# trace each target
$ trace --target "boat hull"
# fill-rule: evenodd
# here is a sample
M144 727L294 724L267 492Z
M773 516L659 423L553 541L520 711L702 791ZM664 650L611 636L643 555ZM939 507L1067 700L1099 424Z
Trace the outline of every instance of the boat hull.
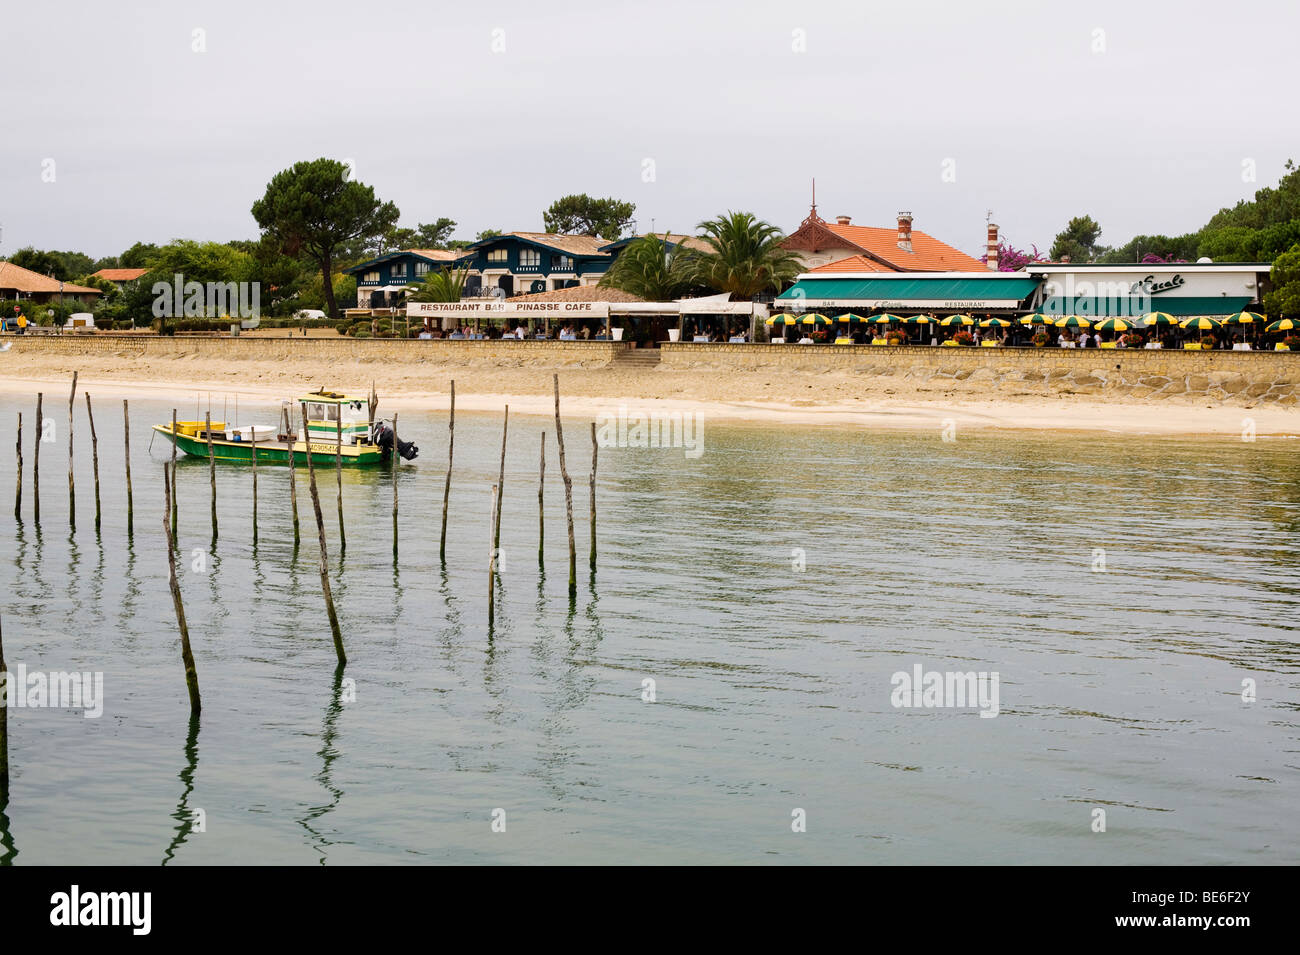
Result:
M314 441L307 443L297 440L293 447L293 458L295 465L307 466L309 452L313 464L334 467L339 456L344 467L364 467L379 464L386 460L385 452L373 445L343 445L340 456L336 444ZM282 442L250 442L213 439L211 443L212 458L220 462L252 464L255 452L257 464L288 465L290 452ZM170 425L153 425L153 430L175 444L178 450L186 454L206 459L209 455L208 441L182 432L173 435Z

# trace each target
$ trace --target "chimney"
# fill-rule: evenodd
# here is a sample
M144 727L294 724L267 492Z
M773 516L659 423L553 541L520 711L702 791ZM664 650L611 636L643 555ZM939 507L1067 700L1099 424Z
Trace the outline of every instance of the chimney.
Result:
M840 215L836 217L837 224L844 226L850 225L851 221L851 217L846 215Z
M998 238L999 229L998 225L990 222L987 228L987 266L990 271L998 271L999 267Z
M898 212L898 237L897 244L900 249L907 252L912 252L912 247L911 235L912 231L912 216L910 212Z

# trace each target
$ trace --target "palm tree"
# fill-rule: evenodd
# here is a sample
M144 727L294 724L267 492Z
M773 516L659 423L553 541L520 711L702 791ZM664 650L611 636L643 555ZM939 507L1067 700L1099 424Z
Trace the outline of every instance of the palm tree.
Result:
M666 232L663 237L651 234L636 239L629 243L601 279L600 286L616 288L652 302L672 301L685 295L694 285L694 259L697 255L680 244L671 243Z
M408 301L419 302L459 302L463 294L468 275L468 268L457 270L446 268L435 272L429 272L422 285L408 286Z
M733 299L748 300L765 291L778 292L794 281L802 267L795 253L780 247L784 237L779 229L747 212L729 212L724 216L703 222L698 226L704 233L702 238L712 249L695 257L695 275L698 282L716 291L729 293Z

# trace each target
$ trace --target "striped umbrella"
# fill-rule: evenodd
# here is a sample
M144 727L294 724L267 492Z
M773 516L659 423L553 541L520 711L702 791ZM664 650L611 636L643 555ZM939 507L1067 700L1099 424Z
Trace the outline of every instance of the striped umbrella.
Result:
M1087 319L1077 315L1072 315L1061 318L1054 323L1057 327L1082 328L1088 328L1092 325Z
M1210 330L1217 330L1222 327L1222 323L1214 319L1202 316L1185 319L1180 326L1185 329Z
M902 319L902 322L906 324L928 324L933 323L937 320L933 316L926 314L918 314Z
M1020 322L1025 325L1055 325L1055 320L1048 316L1041 313L1035 313L1021 318Z
M1143 323L1148 326L1163 325L1174 325L1178 324L1178 320L1170 314L1162 312L1152 312L1143 316Z
M1109 318L1095 325L1097 330L1114 332L1119 331L1127 331L1133 329L1133 324L1121 318Z
M1012 321L997 317L990 317L979 322L980 327L1008 327L1012 325Z
M907 320L900 316L888 313L883 313L870 319L870 322L877 324L888 324L894 322L903 322Z
M778 314L767 317L765 324L771 326L779 324L784 325L796 324L799 317L788 314Z
M1258 323L1262 323L1266 320L1263 315L1247 311L1242 311L1232 314L1223 319L1223 324L1237 324L1242 325Z
M938 321L939 325L947 327L956 326L970 326L975 324L975 319L968 315L963 314L948 315Z
M1300 323L1292 319L1282 319L1270 323L1265 329L1266 332L1273 333L1292 330L1300 327Z
M831 320L819 313L814 313L803 316L798 323L805 325L829 325Z

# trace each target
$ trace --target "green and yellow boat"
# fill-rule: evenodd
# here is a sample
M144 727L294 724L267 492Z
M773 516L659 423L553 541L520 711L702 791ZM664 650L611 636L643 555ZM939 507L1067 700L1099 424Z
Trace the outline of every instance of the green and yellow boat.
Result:
M174 432L171 422L152 426L154 431L176 445L178 450L188 455L234 463L288 465L291 454L295 465L307 465L309 454L314 465L334 466L338 458L345 467L361 467L388 462L393 450L395 436L388 422L380 420L370 425L370 399L322 389L291 402L283 401L279 425L228 426L226 422L177 421ZM397 451L403 459L412 460L419 454L414 443L397 440ZM305 409L307 422L306 434L300 423Z

